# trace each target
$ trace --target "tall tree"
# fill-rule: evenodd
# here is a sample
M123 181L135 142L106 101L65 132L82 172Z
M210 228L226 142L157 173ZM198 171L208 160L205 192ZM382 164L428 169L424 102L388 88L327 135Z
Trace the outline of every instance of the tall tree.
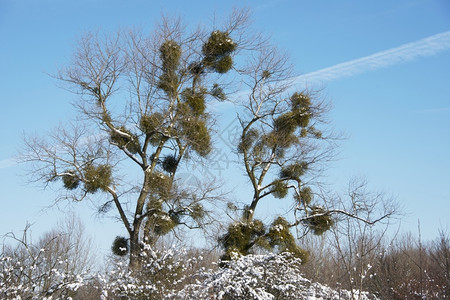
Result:
M129 236L116 238L113 246L114 253L122 255L130 253L130 267L139 268L139 255L144 244L154 244L159 237L182 225L192 228L203 226L209 215L203 203L214 198L214 187L205 183L192 190L180 185L176 176L182 162L188 163L194 159L207 157L212 148L211 133L212 120L207 108L208 101L223 101L226 97L222 86L223 76L233 68L233 58L239 46L243 45L242 33L247 23L246 11L235 11L225 24L210 31L198 29L190 33L181 21L164 18L152 33L146 36L141 32L133 31L106 36L93 33L85 34L80 41L71 64L61 70L57 77L79 96L75 104L81 114L79 120L71 125L66 125L52 132L47 139L39 137L27 138L24 160L32 163L31 173L35 179L46 184L59 180L63 187L59 199L81 201L86 198L95 199L101 213L113 207ZM137 170L141 176L133 175Z

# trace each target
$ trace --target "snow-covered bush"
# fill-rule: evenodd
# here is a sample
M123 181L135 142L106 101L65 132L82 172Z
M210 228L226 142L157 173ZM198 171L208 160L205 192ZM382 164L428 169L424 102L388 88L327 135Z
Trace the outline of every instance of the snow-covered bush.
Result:
M143 249L141 253L141 267L137 270L130 270L127 263L118 262L110 272L104 276L100 276L100 282L102 285L102 299L164 299L166 295L173 294L184 286L189 279L193 272L194 266L203 258L188 255L187 250L173 247L154 250L148 245L143 245Z
M7 299L15 300L24 299L67 299L75 294L78 288L85 284L84 273L75 274L68 268L69 262L61 256L55 256L50 260L46 254L46 249L36 249L29 247L22 251L8 254L2 253L0 259L0 299Z
M12 250L4 251L0 258L0 298L9 300L34 299L56 300L61 299L99 299L103 300L112 299L165 299L169 300L194 299L220 299L224 300L243 299L247 300L278 299L306 299L311 300L328 299L356 299L360 300L377 299L365 293L353 292L343 290L337 291L323 285L306 280L300 272L301 260L288 253L241 256L227 262L220 268L206 270L202 265L202 255L174 247L155 250L147 245L143 245L140 268L131 270L123 257L112 263L107 274L95 274L68 268L72 263L61 256L49 256L49 248L37 248L29 244L21 244ZM352 295L358 295L358 298L353 298Z
M217 271L208 271L204 273L197 279L197 283L188 285L173 298L184 299L194 298L199 299L208 299L212 297L219 299L275 299L275 296L292 299L295 295L296 286L300 286L307 281L294 271L297 264L300 265L300 260L292 258L285 254L279 255L251 255L243 256L236 260L232 260L228 262L226 267L218 269Z
M57 225L58 229L51 230L42 236L37 242L33 243L30 234L28 233L29 225L25 228L23 235L19 238L12 233L4 235L4 242L0 257L0 299L67 299L74 296L79 288L85 285L93 263L93 257L90 252L91 247L90 240L85 236L84 228L77 218L72 217Z
M348 291L337 291L317 283L313 283L301 276L300 267L301 261L288 253L281 254L259 255L251 255L243 256L236 260L229 261L225 268L220 268L216 271L209 271L199 274L196 283L186 285L180 292L166 296L169 299L221 299L225 300L240 299L253 299L257 300L276 299L308 299L312 300L325 299L352 299L352 293ZM377 299L365 293L361 293L360 300L367 299Z

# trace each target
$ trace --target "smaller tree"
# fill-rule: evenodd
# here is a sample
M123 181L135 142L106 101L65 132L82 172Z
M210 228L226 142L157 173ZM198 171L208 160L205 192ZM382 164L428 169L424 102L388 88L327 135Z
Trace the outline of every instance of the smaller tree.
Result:
M249 87L247 98L239 102L241 109L238 116L242 128L237 148L237 153L250 184L252 196L241 209L242 213L240 219L230 225L220 241L225 250L224 260L227 260L236 255L245 255L253 252L257 247L280 252L289 251L306 261L307 253L298 246L290 229L303 225L314 233L320 235L333 225L332 212L317 201L312 188L314 180L321 170L322 164L332 158L336 135L326 132L324 115L328 107L314 93L307 91L295 91L292 80L292 69L288 57L269 45L259 47L248 61L246 68L240 71L245 85ZM285 198L292 198L291 204L296 218L292 223L293 217L275 216L271 223L265 224L260 220L255 218L255 213L262 201L278 201Z
M436 285L441 286L441 293L446 295L450 295L450 234L442 229L441 228L438 239L434 242L432 247L431 254L432 259L435 263L436 267L435 269Z
M375 291L372 287L376 280L375 276L377 272L375 268L384 246L387 233L395 218L399 216L399 210L395 201L383 193L369 192L367 181L355 177L349 184L347 195L337 196L333 199L333 211L337 212L335 216L335 223L327 237L327 246L330 250L328 261L331 265L334 277L328 281L332 280L340 286L356 293L364 290Z
M440 236L434 241L423 242L420 237L416 237L410 233L404 234L381 248L380 253L373 270L377 274L370 282L369 289L377 293L381 298L398 299L447 299L450 285L445 273L446 255L448 259L448 237L441 232Z
M84 228L78 219L71 217L52 230L43 235L37 243L32 243L28 224L25 229L22 237L16 237L13 233L9 233L4 236L3 250L0 256L0 295L6 299L50 299L66 299L75 295L77 290L84 285L86 280L90 278L94 265L94 258L92 250L92 241L85 235Z

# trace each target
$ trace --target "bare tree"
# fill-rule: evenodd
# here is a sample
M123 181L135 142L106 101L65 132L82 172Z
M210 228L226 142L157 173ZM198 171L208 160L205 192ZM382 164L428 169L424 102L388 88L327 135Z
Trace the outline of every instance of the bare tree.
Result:
M335 273L335 280L341 284L341 286L357 293L354 297L361 297L361 292L375 286L375 277L376 272L374 267L378 262L386 243L388 229L394 220L400 216L400 211L397 203L391 197L387 197L384 193L374 192L369 192L366 180L356 178L350 181L347 197L336 197L334 204L338 211L344 211L335 215L335 223L328 238L333 254L333 261Z
M249 181L249 188L252 192L251 199L244 200L244 206L239 208L243 214L229 226L228 232L219 239L226 252L223 258L228 259L234 255L249 254L254 247L282 251L291 251L306 260L307 254L297 244L292 232L293 227L305 233L310 232L319 235L330 229L335 221L334 215L344 215L369 224L379 222L388 216L388 211L377 219L369 219L357 210L350 210L334 205L329 194L324 192L321 179L322 172L334 157L340 135L335 133L328 124L326 117L329 107L318 91L297 90L293 83L293 67L290 63L288 56L275 47L265 44L259 47L247 61L247 65L240 73L247 88L247 93L242 93L238 115L241 127L237 150L242 168ZM283 199L290 198L290 211L294 213L291 217L275 216L271 224L264 224L261 220L255 219L255 212L263 201L274 201L273 198Z
M267 201L271 198L284 198L289 195L294 198L293 210L300 212L311 218L300 221L320 232L331 224L331 219L327 214L313 219L311 216L324 211L312 202L312 191L308 184L320 172L321 164L332 157L335 138L332 134L327 134L319 127L326 122L323 117L327 108L323 101L318 99L318 94L306 91L298 92L294 91L292 79L293 71L288 56L270 45L262 45L247 63L246 68L242 70L243 82L248 88L248 93L240 103L239 121L242 129L237 151L240 158L240 164L249 180L253 196L242 209L242 218L229 226L228 233L220 239L226 250L225 258L230 258L232 253L247 254L253 246L291 251L306 259L305 254L297 245L289 229L299 224L292 224L282 217L278 217L268 227L260 220L254 218L257 207L263 201ZM319 228L324 224L325 228Z
M384 248L374 269L377 274L374 281L375 285L371 289L377 292L382 298L397 299L447 299L449 295L449 288L448 271L446 274L446 265L448 269L448 241L448 237L441 230L439 238L432 242L424 242L419 234L418 236L408 233L395 240Z
M441 287L442 293L446 295L450 295L450 237L448 232L441 228L437 241L435 241L432 247L431 255L432 259L435 263L436 284Z
M203 203L219 199L217 187L202 180L197 188L189 189L181 185L176 175L179 170L208 157L212 147L211 129L214 123L208 108L209 102L226 100L225 86L230 83L230 78L224 75L233 70L235 54L248 45L243 34L247 24L248 14L244 11L235 11L222 26L213 25L212 31L197 29L190 32L181 20L164 18L154 31L148 35L136 30L109 35L90 33L83 36L78 45L72 62L57 75L58 79L67 84L67 88L79 96L75 104L80 113L79 119L71 125L63 125L49 134L47 138L31 137L26 139L26 149L22 158L32 166L30 173L35 180L49 184L58 180L64 185L57 200L66 199L76 201L90 199L97 205L99 212L106 212L114 208L117 217L123 224L128 236L122 238L121 249L116 249L117 254L130 254L130 266L136 269L139 265L139 255L143 243L153 245L159 237L183 225L189 228L200 228L211 221L211 212Z
M22 236L18 237L13 233L9 233L3 236L4 240L0 263L1 274L0 285L0 295L9 299L19 297L26 299L36 296L41 297L67 297L75 295L78 288L83 285L85 280L89 279L95 267L95 251L92 240L86 235L83 224L76 217L71 216L50 231L44 234L36 243L32 242L29 225L27 225Z

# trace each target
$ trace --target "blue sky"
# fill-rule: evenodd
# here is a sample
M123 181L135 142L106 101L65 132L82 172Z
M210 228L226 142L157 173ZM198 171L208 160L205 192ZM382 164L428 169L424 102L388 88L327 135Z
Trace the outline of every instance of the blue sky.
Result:
M272 41L290 54L296 66L298 88L302 88L306 79L309 86L324 87L323 93L334 105L329 117L334 128L345 133L349 138L342 142L339 159L329 167L326 178L339 190L344 190L348 180L354 176L364 176L373 188L394 195L402 205L406 214L402 221L402 231L416 231L419 218L423 238L434 239L440 228L449 229L450 189L450 4L446 0L320 1L286 0L264 1L167 1L83 0L73 1L51 0L0 0L0 102L2 106L0 112L0 185L1 191L0 234L13 230L19 233L27 221L35 224L32 228L37 234L52 226L65 213L65 208L43 209L52 203L52 191L26 184L23 167L14 163L12 159L21 147L23 134L46 131L75 116L71 103L77 97L62 89L51 75L68 63L78 38L89 30L114 31L118 29L137 26L150 29L158 21L161 14L181 16L189 23L208 23L215 12L220 18L230 13L233 7L250 7L253 12L254 27L272 36ZM109 219L98 219L88 205L71 205L106 249L121 227Z

